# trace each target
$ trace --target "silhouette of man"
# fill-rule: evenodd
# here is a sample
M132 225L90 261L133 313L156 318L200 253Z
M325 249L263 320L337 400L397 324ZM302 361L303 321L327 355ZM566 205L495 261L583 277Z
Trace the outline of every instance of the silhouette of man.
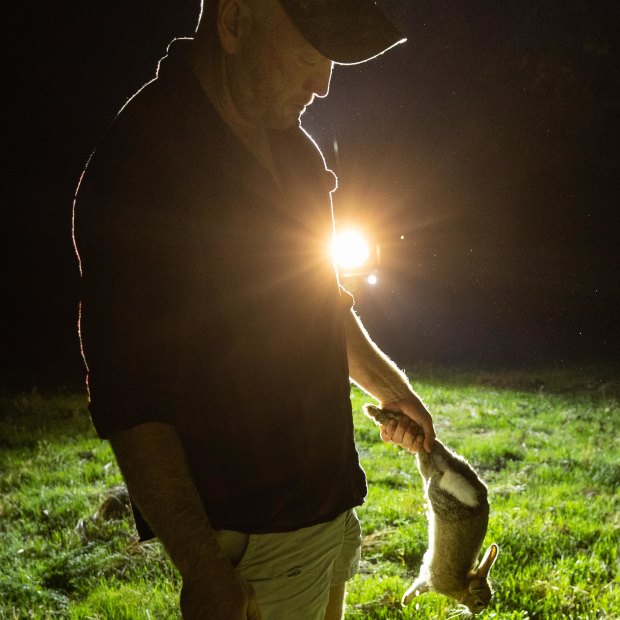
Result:
M141 537L158 536L182 576L181 608L184 618L213 620L342 618L346 582L356 572L361 536L354 508L363 502L367 487L354 444L349 378L383 404L408 416L399 426L381 428L382 437L413 451L430 448L434 438L431 417L402 372L373 344L352 308L353 298L341 288L327 249L333 233L331 196L336 180L298 119L314 98L327 96L333 63L362 63L404 39L371 0L206 0L195 39L175 40L160 65L157 78L142 88L122 110L86 167L76 199L75 236L82 272L81 336L88 373L91 417L99 435L110 441L130 492ZM406 419L417 421L426 437L415 436Z

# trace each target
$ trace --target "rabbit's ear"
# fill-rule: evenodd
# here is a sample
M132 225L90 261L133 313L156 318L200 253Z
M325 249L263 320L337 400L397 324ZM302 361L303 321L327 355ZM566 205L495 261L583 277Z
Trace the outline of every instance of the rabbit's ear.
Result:
M487 549L483 558L474 573L475 576L479 578L486 579L497 557L499 550L497 544L493 543Z

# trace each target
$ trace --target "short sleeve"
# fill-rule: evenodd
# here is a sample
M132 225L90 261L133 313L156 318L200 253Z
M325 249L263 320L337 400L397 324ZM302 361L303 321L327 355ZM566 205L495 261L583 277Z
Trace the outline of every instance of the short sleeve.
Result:
M182 243L164 179L163 162L155 153L137 149L128 158L118 146L112 150L109 146L98 156L97 152L87 170L76 201L74 234L82 271L80 334L83 354L87 365L91 418L99 436L106 438L114 432L148 422L173 423L178 398L176 381L183 330L180 311L182 279Z

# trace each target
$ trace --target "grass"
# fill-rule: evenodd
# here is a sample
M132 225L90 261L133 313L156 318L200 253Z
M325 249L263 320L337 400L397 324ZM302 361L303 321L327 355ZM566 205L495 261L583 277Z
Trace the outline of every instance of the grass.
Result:
M502 550L492 573L497 592L490 607L479 617L499 619L599 619L620 617L620 571L618 551L620 536L619 368L604 367L558 371L474 373L422 369L412 372L414 383L433 412L439 437L475 465L490 488L491 515L486 543L496 541ZM94 437L82 395L60 394L44 397L34 391L30 394L0 397L0 618L128 619L157 619L180 618L176 609L180 580L158 543L137 544L129 515L109 521L95 517L109 489L122 482L108 445ZM417 572L426 546L426 524L421 483L411 454L379 442L375 426L358 411L367 397L353 389L358 448L371 486L366 504L358 510L365 534L361 570L348 587L347 619L381 619L448 618L458 609L442 596L427 593L417 604L402 609L399 598Z

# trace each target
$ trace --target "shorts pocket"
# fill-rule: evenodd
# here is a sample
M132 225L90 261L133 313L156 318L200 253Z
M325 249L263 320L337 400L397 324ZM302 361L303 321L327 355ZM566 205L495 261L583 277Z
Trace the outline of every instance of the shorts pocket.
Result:
M236 569L242 561L247 553L250 541L250 535L244 533L231 530L219 530L215 532L217 541L223 553L231 562Z

